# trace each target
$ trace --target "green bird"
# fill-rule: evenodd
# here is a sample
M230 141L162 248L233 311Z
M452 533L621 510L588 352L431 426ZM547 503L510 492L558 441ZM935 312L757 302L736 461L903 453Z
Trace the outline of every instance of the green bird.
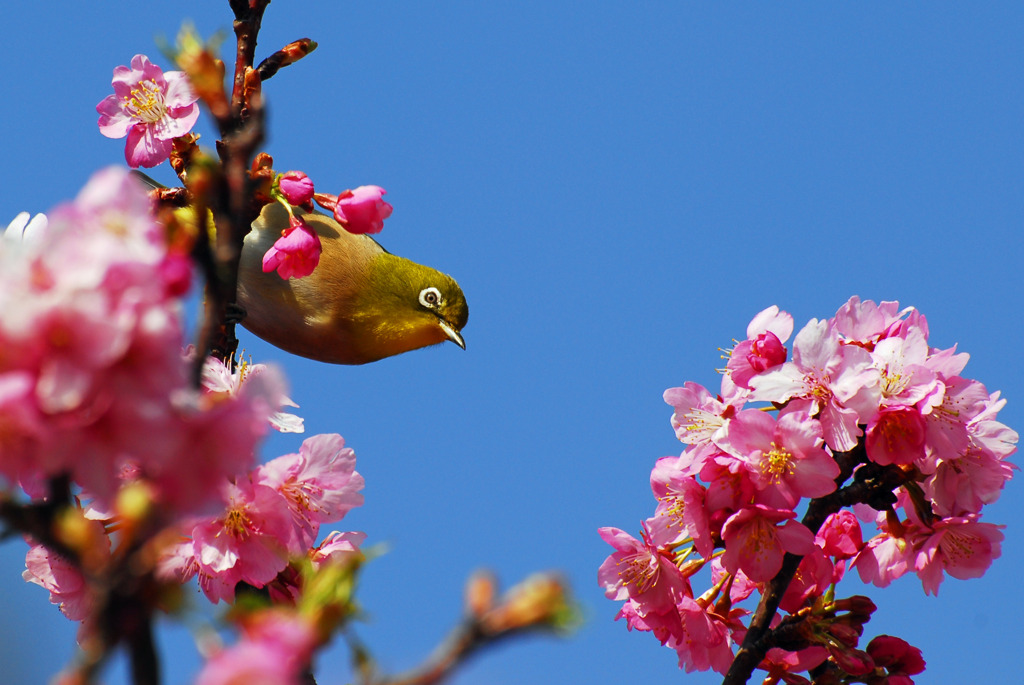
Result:
M279 202L266 205L245 239L239 267L238 303L247 313L241 324L260 338L288 352L319 361L341 364L362 364L450 340L465 350L461 331L468 321L468 305L459 284L451 277L425 265L391 254L369 236L349 233L333 217L317 212L298 214L319 236L322 248L319 264L308 277L283 279L275 272L264 273L261 259L289 224L289 214Z

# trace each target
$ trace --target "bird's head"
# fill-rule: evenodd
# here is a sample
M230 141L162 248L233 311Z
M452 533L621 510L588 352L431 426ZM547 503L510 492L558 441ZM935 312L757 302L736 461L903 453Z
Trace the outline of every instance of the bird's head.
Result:
M372 260L366 285L358 297L358 302L352 313L354 323L362 329L355 342L367 355L378 359L450 340L465 350L465 343L460 332L468 321L468 306L461 288L453 278L432 268L424 266L407 259L384 252Z

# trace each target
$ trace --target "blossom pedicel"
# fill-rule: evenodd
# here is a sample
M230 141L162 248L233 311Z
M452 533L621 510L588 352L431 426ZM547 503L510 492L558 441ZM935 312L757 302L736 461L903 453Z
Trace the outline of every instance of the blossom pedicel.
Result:
M791 359L784 346L793 331L792 316L772 306L756 316L730 356L717 397L695 382L665 391L665 401L674 408L671 425L686 447L680 456L659 459L650 478L658 508L643 526L642 542L614 528L599 531L616 549L597 574L609 598L625 602L618 615L633 629L651 631L661 643L676 650L682 668L725 672L731 664L733 643L741 642L748 629L741 620L748 611L734 606L757 588L763 593L780 571L787 551L804 559L779 604L786 614L774 617L802 627L803 651L770 650L760 666L779 677L825 664L837 677L897 674L907 682L924 668L919 651L897 638L876 638L865 653L855 646L871 611L855 613L848 601L830 599L847 567L855 567L863 581L883 587L908 572L917 573L927 594L936 594L945 574L961 579L981 576L1000 552L1002 526L980 521L983 506L996 500L1016 467L1006 459L1015 452L1018 435L995 418L1005 402L977 381L961 376L969 355L927 346L927 321L916 309L852 298L830 320L811 320L793 339ZM697 598L692 592L693 575L710 562L715 585ZM799 521L796 510L806 498L817 505ZM864 542L860 523L876 525L876 534ZM858 501L857 516L839 505Z

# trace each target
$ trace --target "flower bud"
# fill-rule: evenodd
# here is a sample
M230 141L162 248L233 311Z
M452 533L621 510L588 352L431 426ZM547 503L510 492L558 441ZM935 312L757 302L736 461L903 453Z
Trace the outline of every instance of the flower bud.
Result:
M478 618L482 616L493 608L496 591L496 582L492 573L485 571L476 571L467 582L465 592L465 599L467 610L470 615Z
M334 218L348 231L355 234L378 233L383 229L383 221L391 215L393 208L389 203L383 201L382 196L387 192L382 188L373 184L346 191L340 195L334 208Z
M852 676L860 676L865 675L873 671L875 667L874 661L866 652L856 649L846 649L833 645L829 645L828 649L832 657L840 668Z
M311 179L304 173L300 171L288 171L280 176L278 180L278 185L281 195L293 206L303 206L311 202L314 194L314 185Z

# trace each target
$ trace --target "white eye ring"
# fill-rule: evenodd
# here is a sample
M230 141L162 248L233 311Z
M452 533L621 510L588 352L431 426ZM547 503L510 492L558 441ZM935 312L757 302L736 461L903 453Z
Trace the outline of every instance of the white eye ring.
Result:
M435 308L443 303L443 298L439 290L435 287L428 287L419 292L419 301L422 306L431 309Z

